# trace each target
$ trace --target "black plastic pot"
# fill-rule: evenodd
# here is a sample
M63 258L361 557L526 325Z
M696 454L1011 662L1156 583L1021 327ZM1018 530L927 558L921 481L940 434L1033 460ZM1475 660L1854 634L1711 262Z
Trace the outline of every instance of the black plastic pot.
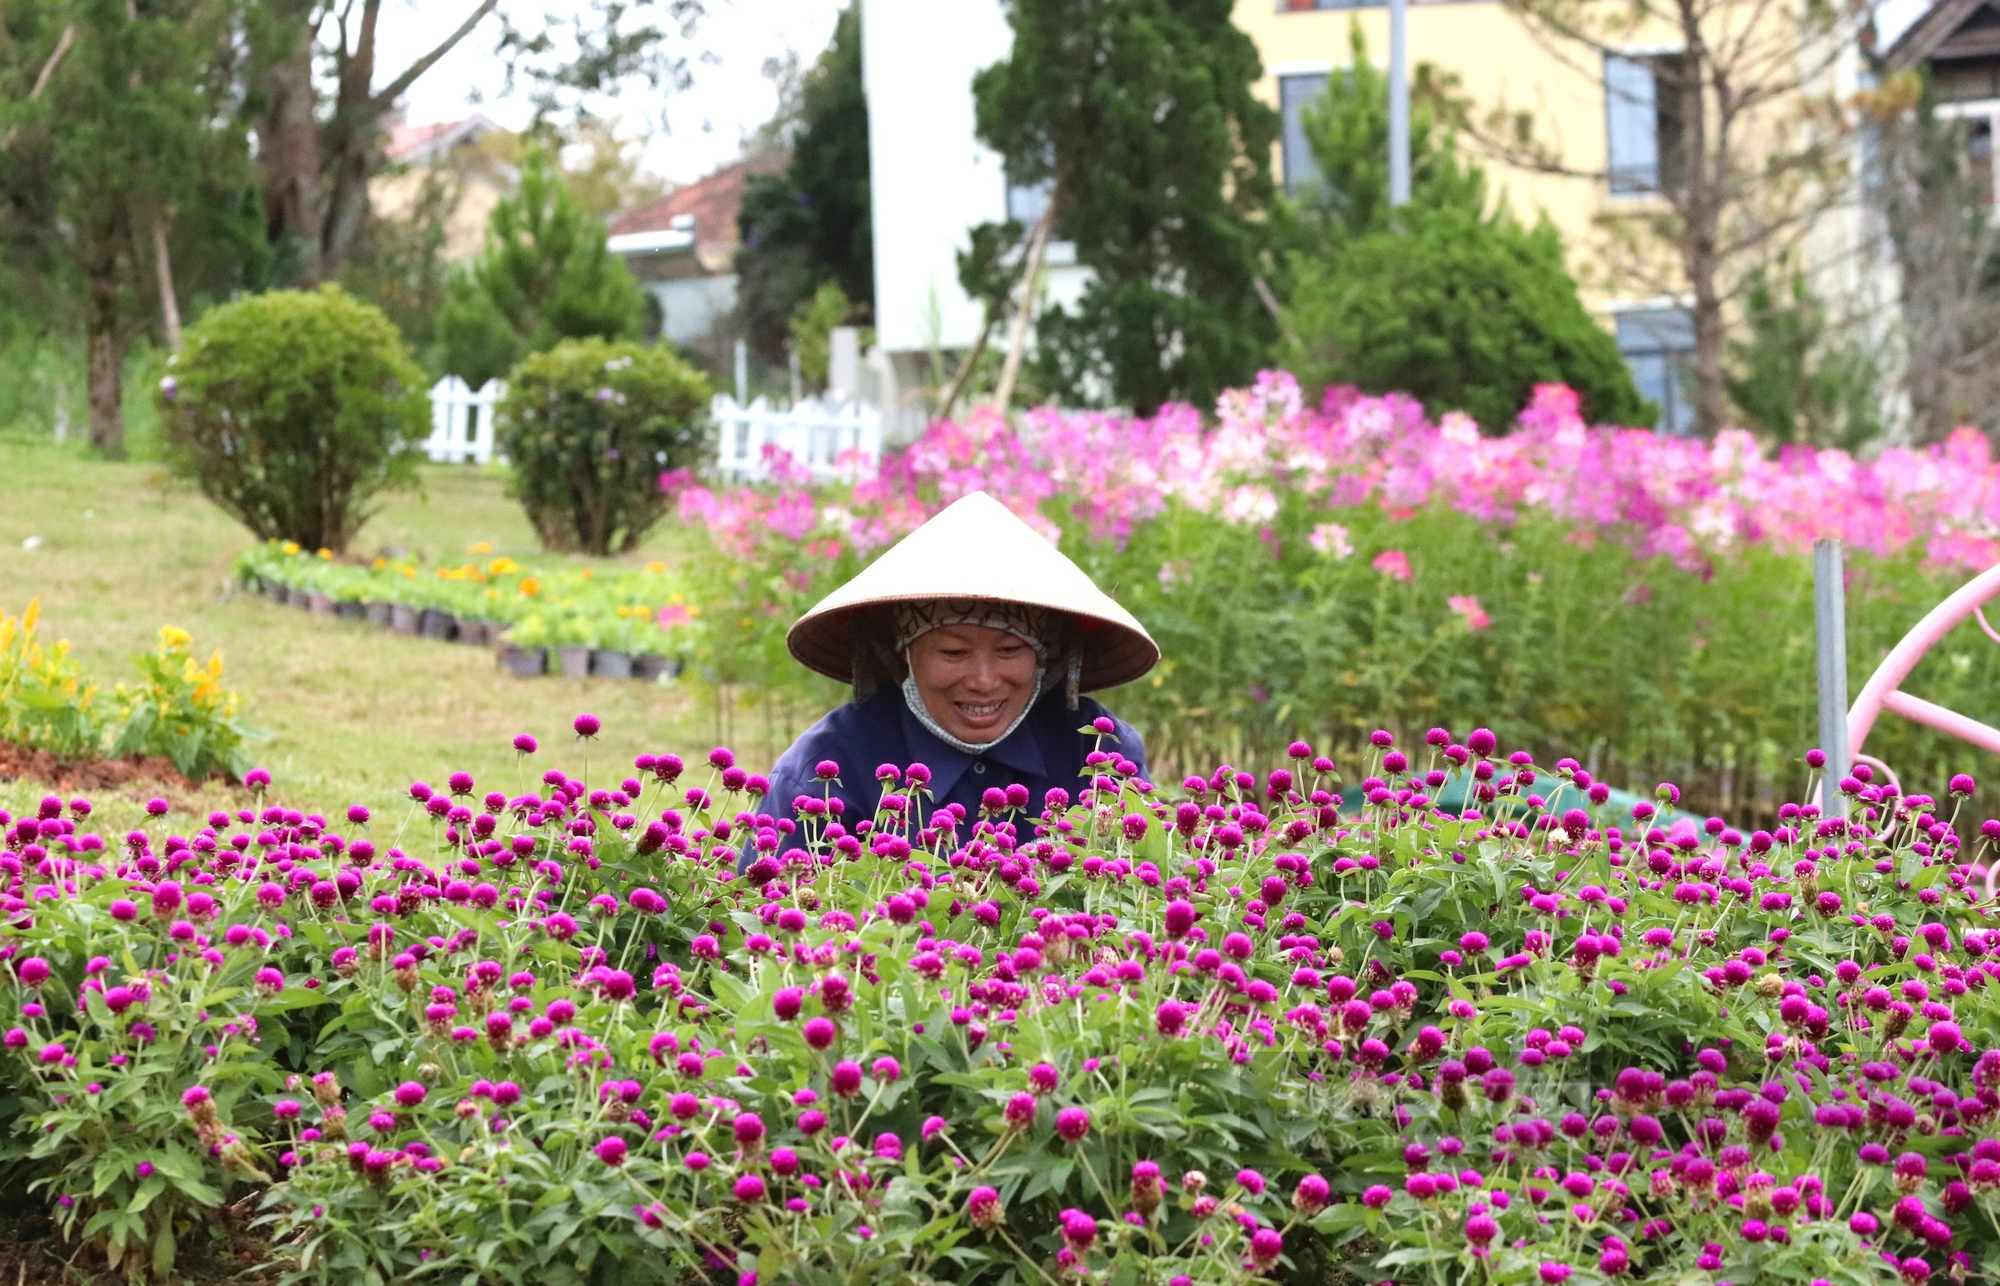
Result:
M335 603L335 615L340 619L351 621L360 621L365 619L366 613L364 605L360 601L342 600Z
M615 679L631 679L633 671L633 657L627 652L611 649L596 649L591 653L590 672L592 676Z
M391 604L391 620L390 627L394 633L405 635L415 635L418 631L421 613L416 608L403 604Z
M392 625L392 604L385 602L368 602L363 605L366 622L375 628L388 629Z
M497 640L502 628L497 622L459 618L457 642L472 646L486 646Z
M590 670L591 649L586 646L559 646L553 650L557 656L561 674L565 677L577 678L588 677Z
M448 641L455 636L457 628L456 619L449 613L436 609L426 609L422 610L419 629L424 638L441 641Z
M316 616L332 617L335 613L335 603L331 596L323 591L313 590L307 592L307 606L310 613Z
M507 643L502 645L500 653L500 663L511 675L521 678L537 677L546 672L546 648L524 648L515 644Z
M632 658L631 677L642 682L657 682L667 677L678 677L683 662L676 658L670 658L654 654L640 654Z

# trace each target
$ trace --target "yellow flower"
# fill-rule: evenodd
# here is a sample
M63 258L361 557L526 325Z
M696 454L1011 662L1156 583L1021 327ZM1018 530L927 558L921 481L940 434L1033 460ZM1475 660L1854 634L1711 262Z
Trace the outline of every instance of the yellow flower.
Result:
M509 575L519 571L519 564L510 558L503 556L494 559L488 564L486 570L488 574L494 576Z
M399 569L406 578L414 578L415 574L415 568L406 566Z
M594 576L594 569L586 568L581 571L582 578L588 580Z
M664 561L656 560L646 564L644 570L649 573L661 573L667 571L667 565Z
M191 635L185 630L176 626L168 625L160 627L159 633L162 649L176 651L185 648L191 644Z
M684 595L678 592L675 592L669 595L668 602L671 604L681 604L684 600Z
M523 579L519 587L521 594L528 596L532 596L538 593L540 589L540 581L536 578L531 576Z
M379 556L373 560L372 567L376 570L380 570L384 568L388 565L387 557Z
M296 542L287 540L280 546L285 554L296 554L300 552L301 546Z
M326 547L322 547L316 551L316 556L323 560L331 561L333 556L331 550Z
M489 542L481 541L473 544L468 547L468 553L479 555L487 554L492 552L492 547Z

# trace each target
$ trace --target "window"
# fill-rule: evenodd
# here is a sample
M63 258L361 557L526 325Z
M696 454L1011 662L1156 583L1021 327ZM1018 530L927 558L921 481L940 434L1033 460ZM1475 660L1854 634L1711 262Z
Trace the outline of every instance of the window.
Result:
M1695 409L1687 394L1687 372L1695 347L1691 315L1676 306L1622 310L1615 316L1616 341L1641 396L1656 403L1661 408L1655 430L1674 436L1685 436L1694 432Z
M1680 82L1684 60L1680 55L1638 56L1606 55L1604 77L1607 119L1607 167L1613 195L1636 195L1678 188L1683 174L1683 126L1680 108Z
M1281 75L1278 81L1282 123L1281 145L1283 180L1287 192L1296 192L1303 186L1318 185L1322 176L1306 135L1303 117L1306 109L1321 97L1329 81L1326 73Z

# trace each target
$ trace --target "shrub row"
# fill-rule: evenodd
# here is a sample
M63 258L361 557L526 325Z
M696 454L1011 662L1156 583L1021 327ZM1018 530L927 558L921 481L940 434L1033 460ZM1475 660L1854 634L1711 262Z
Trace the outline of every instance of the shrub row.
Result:
M66 762L114 758L165 757L186 778L196 781L221 773L237 779L249 765L244 745L245 730L236 717L240 698L222 685L223 662L219 649L204 664L195 657L190 634L174 626L161 627L156 648L134 659L139 681L117 684L107 700L100 700L100 686L71 655L66 639L46 647L38 640L40 609L37 598L17 618L0 609L0 740Z
M2000 969L1983 865L2000 824L1967 843L1953 827L1972 780L1935 799L1856 776L1838 784L1848 818L1787 804L1770 831L1662 821L1649 801L1613 815L1603 785L1566 758L1550 796L1522 794L1538 770L1483 728L1402 748L1384 731L1348 767L1368 801L1352 813L1335 805L1336 765L1303 744L1261 776L1223 766L1169 794L1141 780L1107 741L1090 790L1035 800L995 788L975 814L930 803L923 765L874 768L887 793L873 817L848 816L821 794L777 802L722 749L690 772L675 755L640 756L627 775L593 762L588 714L574 759L514 793L454 772L440 789L415 783L405 818L290 806L253 770L245 808L177 821L160 800L129 834L92 835L88 804L54 798L5 826L5 1101L19 1105L12 1156L67 1229L136 1277L163 1276L224 1205L254 1196L275 1256L298 1279L323 1282L864 1281L1256 1280L1757 1281L1956 1279L2000 1250L2000 1017L1984 995ZM1474 810L1445 813L1433 799L1462 789Z
M386 315L333 285L313 292L275 291L216 306L188 331L156 393L170 462L259 538L343 551L369 516L371 500L385 489L415 487L429 425L423 378ZM513 465L509 483L547 547L601 554L630 551L668 509L655 480L660 471L692 466L706 456L708 386L704 377L665 347L592 339L568 339L523 358L509 376L509 394L496 412L496 446Z

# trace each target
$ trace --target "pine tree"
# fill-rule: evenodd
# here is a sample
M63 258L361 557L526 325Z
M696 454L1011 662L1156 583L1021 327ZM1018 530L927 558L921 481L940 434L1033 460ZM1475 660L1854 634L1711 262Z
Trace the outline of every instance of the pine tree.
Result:
M740 304L751 343L769 360L783 361L791 318L824 284L832 281L855 305L858 320L870 318L874 296L867 104L862 84L859 8L851 3L839 17L831 43L799 85L795 118L773 122L778 143L790 140L791 158L783 173L757 176L748 183L738 221L743 243L737 259Z
M1231 0L1011 0L1006 9L1015 35L1011 56L975 77L978 137L1004 156L1013 182L1053 184L1055 239L1074 243L1078 260L1095 274L1075 309L1049 308L1037 321L1038 384L1079 400L1098 395L1148 413L1172 398L1208 406L1220 390L1251 377L1267 352L1275 329L1257 290L1265 244L1264 219L1273 197L1271 159L1279 116L1251 92L1263 72L1255 46L1231 21Z
M489 217L485 246L477 260L453 277L436 322L442 369L477 387L504 374L529 353L545 351L563 338L630 338L637 334L644 312L644 296L620 259L608 252L605 228L581 210L556 167L540 149L531 149L523 161L519 192L497 203Z

